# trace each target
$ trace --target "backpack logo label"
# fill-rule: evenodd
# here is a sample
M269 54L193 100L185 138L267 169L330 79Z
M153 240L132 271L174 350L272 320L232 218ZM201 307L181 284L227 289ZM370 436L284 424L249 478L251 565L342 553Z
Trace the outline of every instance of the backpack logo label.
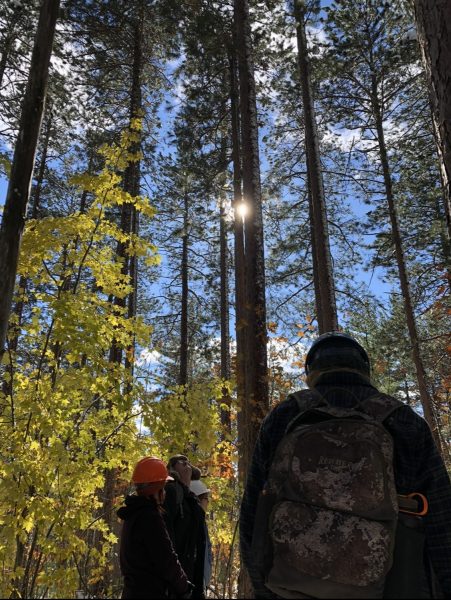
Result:
M347 467L354 464L353 461L346 460L337 458L333 458L324 456L319 456L318 466L330 467L328 466L343 468Z

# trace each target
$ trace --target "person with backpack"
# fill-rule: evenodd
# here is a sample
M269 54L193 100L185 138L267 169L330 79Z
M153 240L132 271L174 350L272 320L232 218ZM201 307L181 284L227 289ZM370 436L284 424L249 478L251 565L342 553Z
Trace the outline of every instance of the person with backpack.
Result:
M240 542L242 559L247 569L257 598L402 598L451 597L451 487L449 477L426 421L405 404L379 392L371 383L369 358L363 347L351 336L337 331L318 336L307 354L305 365L308 389L290 395L267 415L262 423L249 470L240 512Z
M162 506L165 495L165 483L173 480L168 474L165 464L159 458L147 457L140 460L135 467L131 478L137 493L126 497L124 506L116 512L123 523L120 541L120 566L124 581L122 599L173 598L191 598L193 586L188 580L175 552L162 515Z
M195 494L191 492L189 488L193 471L198 468L193 466L185 455L179 454L170 458L167 468L173 480L166 485L166 497L163 505L164 511L164 516L168 531L181 564L189 579L194 584L193 598L204 598L204 561L206 544L205 529L205 514L201 507Z

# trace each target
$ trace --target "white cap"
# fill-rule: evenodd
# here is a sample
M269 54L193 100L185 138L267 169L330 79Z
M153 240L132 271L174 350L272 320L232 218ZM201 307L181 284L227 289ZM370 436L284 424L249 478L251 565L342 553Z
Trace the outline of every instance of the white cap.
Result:
M210 491L202 481L198 480L195 480L190 482L190 489L195 495L199 496L206 493L209 493Z

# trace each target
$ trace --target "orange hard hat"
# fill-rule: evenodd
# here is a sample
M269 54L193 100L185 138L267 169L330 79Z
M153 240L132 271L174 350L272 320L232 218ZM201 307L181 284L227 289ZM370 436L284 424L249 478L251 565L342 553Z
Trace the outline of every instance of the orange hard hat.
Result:
M173 478L168 475L167 469L163 461L157 458L151 457L146 457L137 462L132 475L132 482L136 484L164 482L164 481L173 480Z

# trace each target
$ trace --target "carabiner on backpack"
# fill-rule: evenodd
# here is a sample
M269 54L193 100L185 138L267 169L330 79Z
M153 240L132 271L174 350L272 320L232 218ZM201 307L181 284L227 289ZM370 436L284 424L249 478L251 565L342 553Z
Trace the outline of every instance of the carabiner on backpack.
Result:
M421 517L426 515L428 512L428 502L426 497L422 494L418 492L416 492L406 495L402 495L398 494L398 500L399 512L403 513Z

